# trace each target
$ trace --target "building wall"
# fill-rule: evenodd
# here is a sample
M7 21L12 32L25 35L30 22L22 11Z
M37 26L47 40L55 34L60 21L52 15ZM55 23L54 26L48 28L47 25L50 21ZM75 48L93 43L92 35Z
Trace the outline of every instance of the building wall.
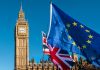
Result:
M50 63L40 63L38 64L34 63L30 63L28 70L57 70L56 66L54 64Z

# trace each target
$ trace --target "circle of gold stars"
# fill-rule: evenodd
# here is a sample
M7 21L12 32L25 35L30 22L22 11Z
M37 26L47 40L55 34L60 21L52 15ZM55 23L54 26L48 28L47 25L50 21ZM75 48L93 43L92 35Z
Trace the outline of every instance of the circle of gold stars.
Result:
M82 30L83 28L85 32L88 33L87 39L88 38L86 41L87 44L92 44L93 35L91 35L90 30L86 29L85 30L85 26L81 24L79 26ZM76 27L78 26L77 22L73 22L72 24L75 28ZM77 47L82 48L84 49L87 48L87 45L84 44L84 45L80 47L80 46ZM71 24L69 23L66 24L67 28L70 28L71 26ZM72 45L75 46L76 46L76 44L73 40ZM69 35L68 38L70 40L73 38Z

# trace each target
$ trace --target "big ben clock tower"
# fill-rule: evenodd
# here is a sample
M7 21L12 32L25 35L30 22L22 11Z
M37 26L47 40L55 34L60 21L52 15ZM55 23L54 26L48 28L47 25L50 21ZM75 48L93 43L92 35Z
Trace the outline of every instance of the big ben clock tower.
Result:
M29 63L27 62L29 61L28 56L29 58L28 53L28 45L29 47L28 43L28 39L29 35L28 30L28 24L26 20L25 21L25 16L23 11L22 8L22 4L18 15L18 19L16 24L15 33L15 70L27 70L28 66Z

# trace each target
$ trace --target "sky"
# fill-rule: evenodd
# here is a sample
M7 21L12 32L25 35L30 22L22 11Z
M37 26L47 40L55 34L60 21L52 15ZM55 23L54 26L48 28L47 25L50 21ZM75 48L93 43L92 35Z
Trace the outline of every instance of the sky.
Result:
M43 53L42 52L42 42L41 31L43 31L47 33L48 31L50 19L50 4L49 0L22 0L23 10L25 14L26 20L28 21L29 27L29 59L31 60L33 58L36 60L34 61L38 63L42 57ZM18 18L18 13L20 9L21 0L0 0L0 70L14 70L14 59L15 47L14 34L14 30L16 23L16 22ZM88 27L92 29L98 33L100 33L100 0L52 0L52 2L69 15L75 19L82 23ZM46 56L45 57L46 59Z

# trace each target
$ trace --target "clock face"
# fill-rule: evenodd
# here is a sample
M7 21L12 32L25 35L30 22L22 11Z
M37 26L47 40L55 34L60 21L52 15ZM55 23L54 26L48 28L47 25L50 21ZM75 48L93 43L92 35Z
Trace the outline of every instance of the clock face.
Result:
M26 33L26 31L25 27L19 27L19 33Z

